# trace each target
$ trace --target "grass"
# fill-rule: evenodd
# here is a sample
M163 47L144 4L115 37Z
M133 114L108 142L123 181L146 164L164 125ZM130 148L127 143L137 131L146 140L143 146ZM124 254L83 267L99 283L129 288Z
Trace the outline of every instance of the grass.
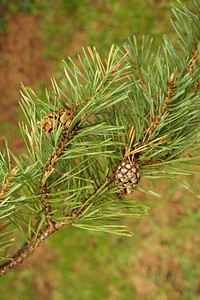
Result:
M152 188L161 193L161 198L152 198L138 192L134 194L137 199L151 207L151 214L138 221L124 220L135 233L133 238L120 237L102 233L88 232L71 227L65 228L50 238L18 269L1 278L0 283L2 300L34 300L38 299L59 300L98 300L102 299L115 300L123 300L127 299L142 300L198 300L200 296L200 283L199 279L200 265L200 233L199 224L200 220L199 205L199 198L181 188L177 188L177 184L165 181L154 182ZM57 71L58 69L58 62L69 55L75 56L80 52L81 46L94 45L103 52L107 50L112 43L121 45L129 35L135 34L140 41L142 34L148 34L155 37L155 50L161 41L161 34L167 33L174 39L169 22L171 14L168 1L131 1L127 0L121 1L108 0L92 1L88 0L64 1L49 0L40 12L41 20L41 33L46 46L44 54ZM190 180L190 185L198 190L199 175L194 175ZM150 186L152 183L141 180L141 186ZM57 77L62 75L58 71Z
M80 52L82 46L94 46L102 52L107 51L113 43L121 46L129 36L135 35L140 42L143 35L151 35L156 39L154 50L161 43L163 34L168 34L172 37L173 36L169 20L172 15L170 8L170 4L176 1L161 1L142 1L137 0L133 1L123 0L125 1L104 0L94 1L82 0L72 1L74 7L63 0L58 1L50 0L48 5L42 16L42 28L45 33L45 43L47 46L45 50L45 54L49 59L59 61L71 54L73 56Z

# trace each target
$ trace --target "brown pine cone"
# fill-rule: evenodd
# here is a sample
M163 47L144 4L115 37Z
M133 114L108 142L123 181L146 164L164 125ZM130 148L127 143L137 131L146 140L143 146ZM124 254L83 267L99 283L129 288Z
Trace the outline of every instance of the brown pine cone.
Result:
M118 165L118 166L115 172L114 179L115 184L117 185L120 190L118 194L119 197L123 196L132 192L134 187L138 184L140 180L140 176L139 165L135 162L133 160L133 162L128 159L127 159Z

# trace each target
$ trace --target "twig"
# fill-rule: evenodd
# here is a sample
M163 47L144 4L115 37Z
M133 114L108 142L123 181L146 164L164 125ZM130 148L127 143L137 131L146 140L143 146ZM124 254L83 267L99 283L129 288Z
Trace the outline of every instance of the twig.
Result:
M0 192L0 203L2 200L2 198L6 192L6 190L7 192L9 188L12 181L12 176L15 175L16 171L17 171L17 167L15 165L15 167L11 169L10 174L8 175L3 187Z
M198 61L199 50L198 48L200 44L200 39L197 43L196 47L194 48L194 52L191 59L189 60L188 69L190 74L192 75L194 72L194 66ZM196 82L194 87L191 90L191 92L195 92L195 90L197 90L199 88L200 84L200 78L198 78ZM185 68L184 67L178 75L178 77L180 77L182 73L187 69Z
M188 64L189 71L191 74L194 73L194 64L196 64L198 60L198 45L200 42L198 42L197 47L196 45L194 53L193 55L190 61L189 62L189 66Z
M200 41L198 41L198 42L193 55L190 61L189 62L189 67L188 65L189 71L192 75L194 72L194 65L197 63L198 59L199 52L198 50L198 46L200 43ZM200 84L200 78L198 78L195 84L195 85L191 91L191 92L195 92L195 90L197 90L199 88Z
M162 109L160 115L156 116L155 120L151 123L150 127L147 129L144 137L142 141L142 144L146 142L149 138L151 135L153 131L158 125L162 117L167 110L172 94L173 90L173 87L175 83L174 80L174 74L172 73L168 81L167 87L168 85L167 94L164 100Z
M40 185L41 201L45 209L46 220L48 225L51 227L54 223L52 222L51 213L51 208L48 202L48 193L47 180L48 178L51 174L53 172L56 160L61 156L64 150L66 145L69 141L72 137L73 138L77 131L79 126L79 124L77 124L74 128L74 130L65 137L65 136L61 138L56 150L52 153L49 159L44 168L42 176Z
M0 268L0 276L4 275L8 272L12 270L22 263L26 258L38 248L43 241L51 235L57 230L58 230L62 227L68 223L66 221L65 223L50 225L52 226L47 225L38 235L35 241L34 240L35 237L33 235L32 242L30 243L26 243L22 246L20 250L16 252L10 260L2 265Z

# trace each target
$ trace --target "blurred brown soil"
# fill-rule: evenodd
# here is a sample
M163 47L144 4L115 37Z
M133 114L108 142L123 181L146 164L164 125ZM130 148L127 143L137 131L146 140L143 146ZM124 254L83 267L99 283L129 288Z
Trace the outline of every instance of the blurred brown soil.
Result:
M51 68L49 62L43 57L43 48L42 39L40 35L40 31L38 17L33 15L26 15L18 13L13 15L12 19L10 20L8 32L0 35L0 116L0 148L2 148L4 137L8 140L11 149L19 152L23 147L23 142L14 133L16 130L19 119L17 115L19 106L20 95L19 91L22 83L26 86L31 86L33 89L39 81L43 82L51 77ZM2 124L3 124L6 129L2 130Z

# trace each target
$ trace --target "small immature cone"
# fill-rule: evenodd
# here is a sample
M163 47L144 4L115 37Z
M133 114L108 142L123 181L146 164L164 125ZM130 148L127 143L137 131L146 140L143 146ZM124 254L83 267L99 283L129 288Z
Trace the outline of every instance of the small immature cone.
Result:
M69 128L74 116L72 111L70 110L65 109L61 109L58 111L52 112L48 115L44 117L43 122L43 129L44 131L52 134L54 131L54 127L61 125L62 125L62 131L63 135L68 129ZM39 121L37 125L40 127L41 122Z
M135 161L131 161L128 159L126 159L126 160L119 164L115 172L114 177L114 181L117 186L119 189L118 197L122 197L127 194L130 194L133 190L134 187L139 183L140 179L140 175L139 166Z

